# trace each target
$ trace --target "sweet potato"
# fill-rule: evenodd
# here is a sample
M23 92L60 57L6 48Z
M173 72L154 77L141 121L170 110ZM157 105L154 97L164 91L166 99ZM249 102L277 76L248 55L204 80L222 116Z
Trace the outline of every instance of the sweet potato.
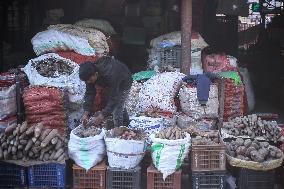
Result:
M22 145L26 145L28 142L28 140L21 140L18 142Z
M23 132L19 137L20 140L24 139L27 135L26 136L26 132Z

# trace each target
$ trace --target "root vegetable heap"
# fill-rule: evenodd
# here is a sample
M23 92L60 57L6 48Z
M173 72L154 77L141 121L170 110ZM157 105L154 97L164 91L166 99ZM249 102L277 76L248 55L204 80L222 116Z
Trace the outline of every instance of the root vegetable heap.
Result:
M28 124L32 124L43 123L45 128L56 129L62 134L66 133L65 132L66 126L66 116L64 111L63 98L63 93L60 89L53 87L49 87L36 86L27 88L24 92L23 99L25 107L27 118Z
M110 131L108 135L109 135L109 137L113 138L117 138L127 140L141 140L145 138L145 133L143 131L139 130L132 130L126 127L117 127L119 128L115 128Z
M183 139L186 137L185 133L183 132L182 131L179 127L175 126L176 127L170 127L162 130L154 136L157 138L172 140Z
M73 72L73 68L66 62L52 58L47 58L49 59L42 60L38 63L35 66L35 63L32 64L33 67L35 67L39 74L45 77L55 78L59 76L60 75L69 75Z
M196 136L195 138L192 138L192 144L195 145L214 145L219 144L219 140L217 135L217 137L213 136L215 137Z
M281 158L282 157L282 153L280 149L279 149L275 147L271 146L270 147L268 142L258 142L257 140L253 140L247 139L245 140L241 138L237 138L236 140L231 142L232 143L227 143L227 153L231 156L240 159L248 161L253 161L261 163L265 161L268 161Z
M58 129L44 129L43 124L38 124L30 126L27 125L27 122L25 122L21 125L11 125L6 128L4 133L0 133L0 159L9 160L25 160L23 161L32 160L48 161L50 160L61 161L68 157L64 149L65 147L65 142L63 138L62 139L57 130Z
M98 135L98 133L99 135L101 131L97 128L92 126L93 127L84 128L86 127L81 127L77 128L75 133L74 134L81 138L84 138Z
M224 123L224 128L228 130L228 134L235 136L239 136L246 135L252 138L254 138L260 136L264 137L266 140L271 141L277 142L277 141L281 136L281 130L280 130L276 121L270 121L262 120L261 118L254 114L250 115L241 117L237 117L229 121Z

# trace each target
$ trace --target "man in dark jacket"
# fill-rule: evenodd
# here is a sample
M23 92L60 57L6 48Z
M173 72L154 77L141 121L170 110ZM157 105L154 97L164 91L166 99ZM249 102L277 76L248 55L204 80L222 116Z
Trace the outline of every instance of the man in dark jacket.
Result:
M115 127L122 126L123 124L123 120L128 120L128 115L125 108L125 102L130 90L132 84L132 80L131 73L126 65L121 62L110 57L105 56L100 58L94 62L87 62L81 65L80 64L79 75L80 79L86 83L86 89L84 107L85 112L82 118L83 124L86 124L89 119L91 114L93 113L92 110L96 93L95 85L97 84L109 88L108 93L109 95L107 104L105 108L101 111L95 113L95 125L99 124L108 116L112 113Z

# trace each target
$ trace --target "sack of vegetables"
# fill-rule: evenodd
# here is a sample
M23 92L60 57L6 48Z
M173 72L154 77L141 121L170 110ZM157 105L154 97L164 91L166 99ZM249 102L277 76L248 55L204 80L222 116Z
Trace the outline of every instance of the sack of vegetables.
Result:
M170 127L166 129L160 131L159 133L153 134L150 137L153 143L152 143L151 147L153 164L163 175L163 179L165 180L167 176L171 175L173 173L180 168L186 155L187 155L189 150L191 139L190 134L181 131L181 129L176 126L177 127Z

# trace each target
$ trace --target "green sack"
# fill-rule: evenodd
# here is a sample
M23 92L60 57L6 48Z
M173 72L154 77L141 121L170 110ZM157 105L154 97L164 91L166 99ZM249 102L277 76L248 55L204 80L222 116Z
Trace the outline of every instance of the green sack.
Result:
M230 71L226 71L228 72L222 72L218 73L219 76L223 78L230 79L232 79L234 81L235 85L238 85L242 84L241 78L239 74L237 73L239 72Z
M157 74L155 73L157 72L150 70L152 71L143 71L133 74L132 78L134 79L132 80L141 81L139 80L149 79Z

